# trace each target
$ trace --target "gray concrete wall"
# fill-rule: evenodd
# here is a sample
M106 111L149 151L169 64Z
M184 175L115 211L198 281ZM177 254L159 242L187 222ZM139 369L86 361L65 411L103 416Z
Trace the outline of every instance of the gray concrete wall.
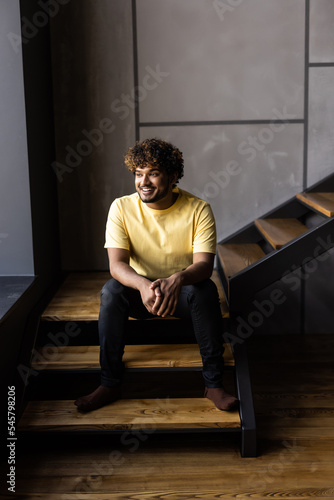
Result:
M1 174L0 185L0 275L33 275L34 271L30 198L25 109L24 98L22 55L22 45L17 43L17 38L20 34L20 17L19 0L0 0L0 153L1 163L0 170Z
M305 2L301 0L248 0L237 2L217 2L210 0L137 0L138 29L139 81L143 76L147 65L154 66L159 65L168 75L157 89L140 106L140 138L158 135L171 140L185 152L186 174L179 186L197 193L210 202L215 212L219 241L291 197L303 187L303 131L305 28ZM156 19L154 23L149 22L150 16ZM284 122L275 123L282 116Z
M309 60L310 64L309 72L308 147L308 186L314 183L333 172L334 168L334 95L333 91L334 79L334 2L330 0L310 0Z
M334 172L333 154L334 150L333 132L334 100L333 96L334 62L333 34L334 12L332 0L172 0L96 0L71 0L52 21L52 40L56 121L58 190L63 269L106 269L106 256L103 248L105 222L109 206L114 198L133 191L133 180L122 164L123 155L136 138L161 137L173 142L185 153L185 175L180 186L197 194L211 203L217 220L218 238L223 239L315 182ZM111 123L105 120L112 120L112 131L101 134L95 130ZM92 129L96 144L83 143ZM136 96L138 107L133 104Z

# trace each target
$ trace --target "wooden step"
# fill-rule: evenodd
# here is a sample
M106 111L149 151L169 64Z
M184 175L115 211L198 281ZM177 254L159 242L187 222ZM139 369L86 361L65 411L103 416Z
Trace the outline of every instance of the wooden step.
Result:
M229 278L236 274L265 256L265 254L259 245L254 243L247 243L243 244L219 244L217 247L217 252L225 274L227 278Z
M141 369L186 368L202 368L202 361L197 344L171 344L165 345L126 345L123 360L127 369ZM59 370L82 369L100 369L99 356L99 346L67 346L65 347L46 347L39 349L39 356L35 356L31 366L35 370ZM234 366L234 358L229 344L225 344L224 360L225 366Z
M334 217L334 192L323 192L315 193L307 192L305 193L298 193L296 196L298 200L329 217Z
M229 412L219 411L210 400L203 398L157 398L155 399L123 399L92 412L84 414L78 411L72 400L40 401L33 401L29 402L21 419L18 426L18 431L92 431L148 429L152 432L161 429L233 429L237 430L241 428L240 418L238 411Z
M41 320L46 321L94 321L98 319L100 304L100 293L103 286L110 278L110 272L91 272L87 273L70 273L58 290L49 304L41 315Z
M40 317L42 321L98 321L100 305L100 293L103 286L110 278L110 273L106 272L91 272L87 273L72 273L68 276ZM220 297L222 314L224 318L229 316L228 308L220 282L218 274L215 270L212 276L212 278L218 288L218 292ZM152 321L161 320L174 320L178 318L172 317L164 318L154 317ZM135 318L128 318L132 320Z
M255 224L258 229L261 233L271 245L274 249L278 249L297 237L308 231L307 227L298 220L299 219L292 218L286 219L256 219Z

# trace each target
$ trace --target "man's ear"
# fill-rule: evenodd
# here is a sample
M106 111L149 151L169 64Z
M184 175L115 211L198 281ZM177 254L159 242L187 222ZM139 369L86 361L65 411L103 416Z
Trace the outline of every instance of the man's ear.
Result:
M177 180L178 180L178 176L177 173L175 173L171 175L170 178L170 182L172 185L176 184Z

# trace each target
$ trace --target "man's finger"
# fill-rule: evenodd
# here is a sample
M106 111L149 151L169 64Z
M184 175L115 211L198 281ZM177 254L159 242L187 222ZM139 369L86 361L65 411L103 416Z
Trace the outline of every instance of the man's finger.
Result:
M156 295L155 301L152 307L152 310L153 314L157 314L163 300L163 297L161 293L157 294L159 295Z
M169 297L165 297L165 299L162 303L161 307L157 314L162 316L164 317L167 315L173 315L175 311L178 301L178 296L173 295Z
M160 279L156 280L151 283L149 288L153 290L155 290L157 288L161 289L160 288L160 280L158 280Z
M157 314L160 316L164 317L170 314L171 305L170 304L170 299L168 299L165 297Z
M171 300L168 307L167 314L172 315L174 314L176 308L177 302L175 299L173 300Z

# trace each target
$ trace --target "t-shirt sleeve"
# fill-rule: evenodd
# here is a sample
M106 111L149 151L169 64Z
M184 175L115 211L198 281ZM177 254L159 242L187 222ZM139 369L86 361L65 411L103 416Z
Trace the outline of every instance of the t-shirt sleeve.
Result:
M122 209L117 199L111 205L108 215L106 227L105 240L104 248L120 248L130 250L129 238L125 227L124 226L124 222L122 214Z
M212 253L216 254L216 228L214 216L211 208L209 204L205 204L202 210L201 210L197 219L194 234L193 249L193 253L204 252Z

